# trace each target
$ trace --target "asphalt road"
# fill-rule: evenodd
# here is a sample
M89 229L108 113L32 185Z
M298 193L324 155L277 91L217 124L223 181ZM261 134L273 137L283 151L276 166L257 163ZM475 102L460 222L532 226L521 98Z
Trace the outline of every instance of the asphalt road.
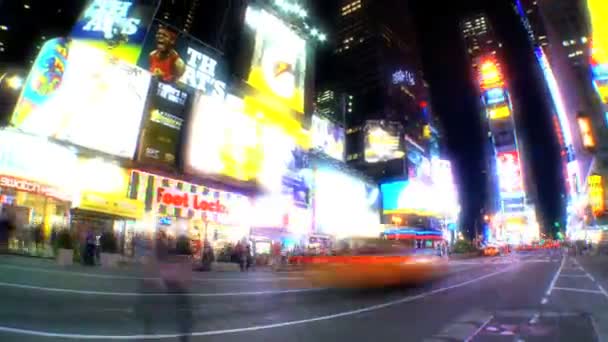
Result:
M481 341L608 341L608 259L563 257L554 251L542 251L499 257L451 261L448 274L438 280L420 286L370 290L337 290L311 287L295 272L280 273L262 272L240 273L196 273L189 294L173 295L155 287L154 277L140 270L112 271L75 267L64 269L46 260L0 256L0 341L86 341L139 340L178 341L182 323L191 317L193 322L189 340L196 341ZM144 329L144 316L149 318L149 329ZM149 278L146 287L142 288L145 276Z

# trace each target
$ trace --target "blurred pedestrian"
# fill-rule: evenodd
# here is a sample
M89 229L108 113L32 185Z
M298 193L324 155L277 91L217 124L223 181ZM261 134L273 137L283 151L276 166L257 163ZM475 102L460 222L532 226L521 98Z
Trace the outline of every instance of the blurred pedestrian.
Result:
M5 208L0 206L0 253L7 253L8 249L9 239L11 234L14 229L13 223Z
M180 334L179 341L185 342L189 340L193 321L189 297L189 287L191 279L191 269L192 267L190 259L183 259L171 250L169 239L164 231L159 231L154 246L154 252L153 257L148 259L145 268L148 274L140 283L140 290L142 294L138 303L138 313L143 320L144 328L144 334L151 334L151 327L154 315L163 312L168 312L174 317ZM148 297L146 294L158 292L160 286L164 288L168 296L171 297L175 306L172 310L166 307L160 308L155 308L155 302L157 297Z
M246 268L247 272L252 266L253 262L253 257L250 244L247 244L245 250L245 258Z

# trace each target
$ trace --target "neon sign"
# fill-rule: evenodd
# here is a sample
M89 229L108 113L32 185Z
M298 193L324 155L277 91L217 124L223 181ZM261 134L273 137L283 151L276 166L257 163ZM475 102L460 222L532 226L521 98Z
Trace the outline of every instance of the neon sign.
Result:
M415 78L413 73L409 71L405 70L399 70L392 74L392 81L394 85L403 84L409 85L410 86L414 86L415 84Z
M485 100L487 105L490 105L504 102L506 101L505 92L503 88L494 88L487 91L486 90L485 96Z
M577 120L582 139L583 145L586 148L594 148L596 145L594 137L592 132L590 119L587 117L579 117Z
M505 105L497 107L491 108L488 109L488 117L493 120L507 118L511 116L511 112L509 107Z
M228 213L227 209L219 200L213 201L208 201L200 197L204 196L202 195L183 192L168 188L162 187L157 188L157 202L168 206L172 206L178 208L192 209L193 210L220 213Z

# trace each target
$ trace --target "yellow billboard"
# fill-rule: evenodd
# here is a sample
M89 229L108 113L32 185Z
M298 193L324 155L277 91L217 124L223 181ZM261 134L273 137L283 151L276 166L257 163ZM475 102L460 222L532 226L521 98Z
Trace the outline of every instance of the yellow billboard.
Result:
M488 109L488 116L491 120L502 119L507 118L511 116L511 112L509 107L507 105L503 105L503 106L494 107Z
M264 94L269 94L277 98L291 109L300 113L304 113L304 108L306 65L306 40L298 35L284 22L266 11L253 6L247 8L246 22L255 32L255 44L248 82L251 86Z

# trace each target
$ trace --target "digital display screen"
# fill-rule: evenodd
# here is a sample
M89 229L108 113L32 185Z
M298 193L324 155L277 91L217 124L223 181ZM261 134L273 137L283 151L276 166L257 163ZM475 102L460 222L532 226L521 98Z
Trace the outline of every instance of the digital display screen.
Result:
M362 180L329 166L319 166L314 173L315 190L314 195L316 233L329 234L339 237L352 236L378 236L379 232L380 215L377 206L378 194L377 189Z
M380 187L382 198L383 214L403 213L433 213L436 206L436 199L431 187L417 180L403 180L399 181L382 183Z
M306 64L306 54L307 48L305 39L301 37L284 22L266 11L254 6L248 6L245 21L255 32L255 43L250 72L248 78L248 83L262 93L278 97L283 104L300 113L304 113L304 107Z
M402 129L399 124L380 121L370 121L364 126L365 142L365 161L371 163L378 162L401 158L405 155L403 150L401 137Z
M344 161L345 136L345 132L344 128L323 117L317 115L313 115L311 129L312 141L313 149L321 152L337 160Z
M125 158L133 158L151 78L146 71L110 56L103 51L73 40L66 53L67 61L58 85L39 84L41 79L30 77L25 89L34 91L36 95L28 99L28 92L19 101L12 123L21 130L37 135L67 141L88 148ZM50 60L57 64L48 64L55 74L59 73L59 59L54 57ZM34 107L28 107L32 99L37 103Z
M187 115L190 94L186 91L182 90L171 85L157 81L153 83L146 109L146 114L139 147L138 160L143 162L156 163L175 166L181 144L182 128Z
M157 7L158 0L90 0L71 31L70 38L77 40L104 51L131 64L135 64L140 56L141 47Z
M521 193L523 190L523 182L521 169L519 155L518 151L510 151L508 152L501 152L497 154L497 170L499 178L500 189L501 193Z
M505 102L506 101L505 92L503 88L494 88L485 92L485 99L486 105L493 105Z
M217 53L207 46L182 32L180 32L174 28L156 21L151 28L144 43L138 65L143 68L150 71L153 75L163 82L173 84L182 87L188 87L206 94L224 98L226 94L226 71L222 62Z

